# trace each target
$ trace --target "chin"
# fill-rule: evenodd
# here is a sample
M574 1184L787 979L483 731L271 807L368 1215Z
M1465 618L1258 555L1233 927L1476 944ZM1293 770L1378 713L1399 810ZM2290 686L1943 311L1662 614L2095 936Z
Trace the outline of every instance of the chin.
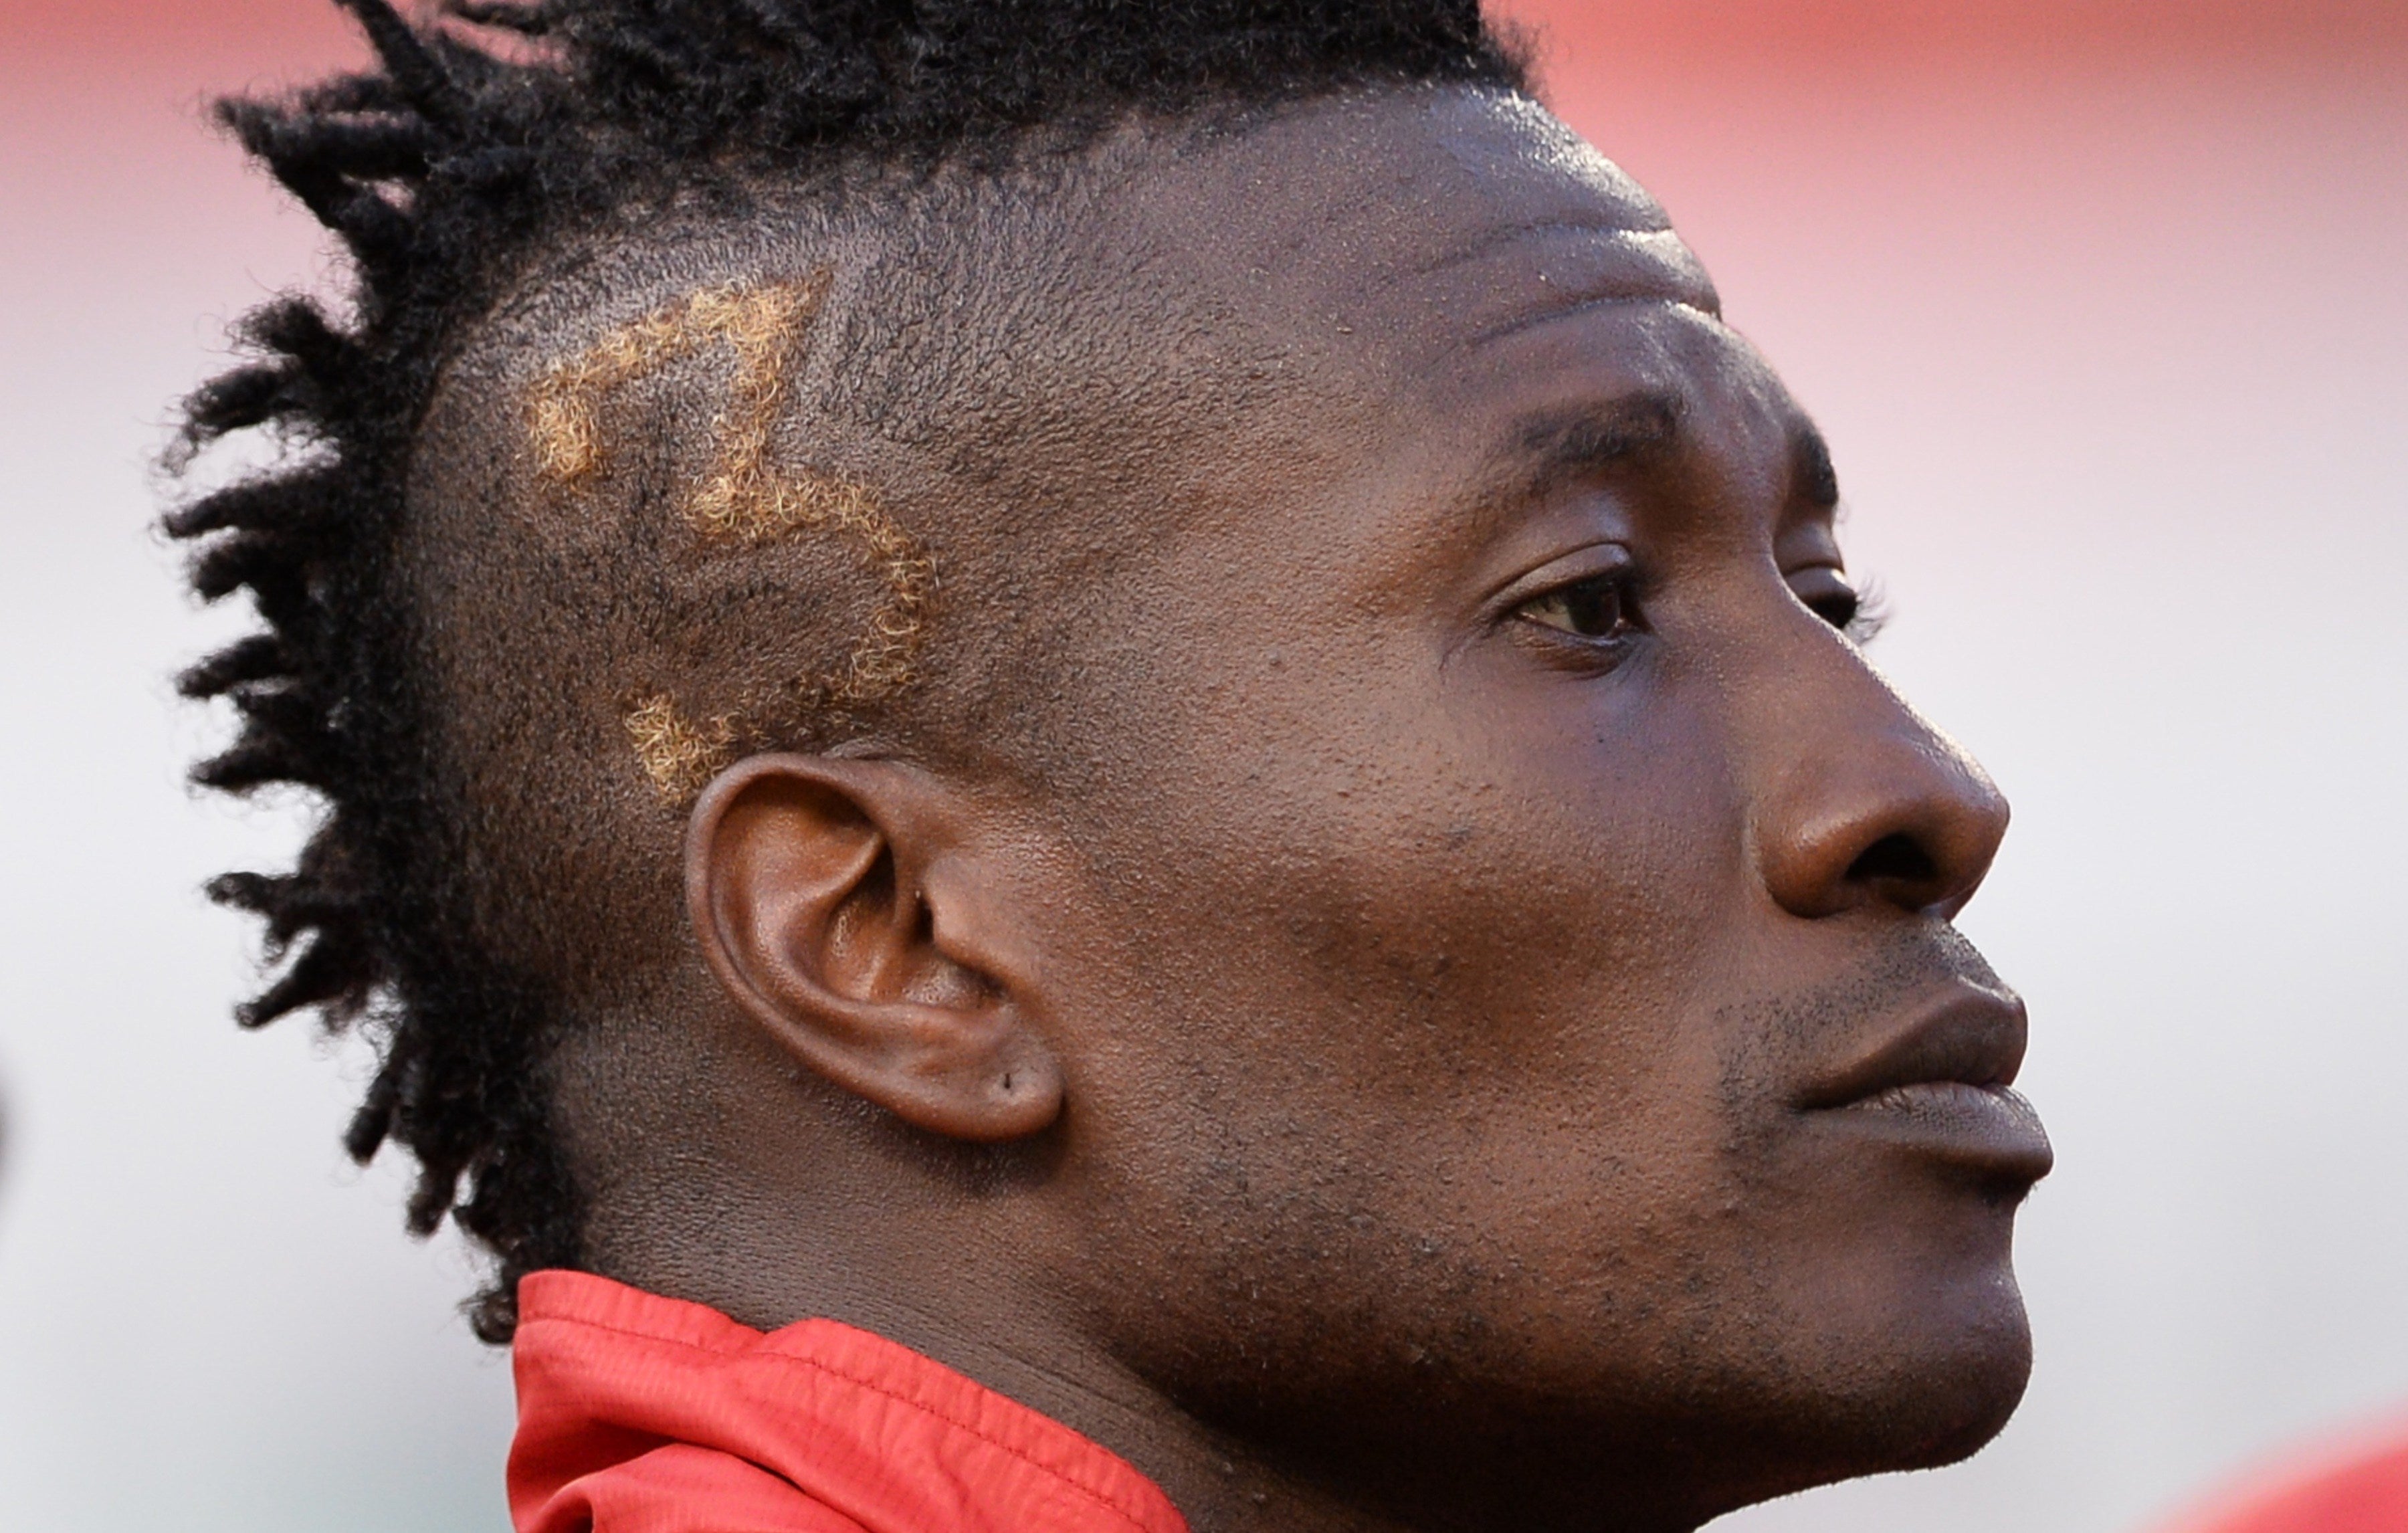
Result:
M1784 1411L1810 1427L1842 1472L1828 1477L1932 1468L1963 1460L2001 1432L2025 1395L2034 1358L2031 1329L2014 1268L2011 1210L1956 1205L1935 1211L1943 1216L1891 1225L1883 1238L1857 1244L1836 1260L1802 1262L1792 1268L1783 1309L1792 1328L1770 1376L1795 1382L1804 1394Z
M1849 1337L1827 1334L1814 1357L1793 1357L1780 1372L1799 1387L1777 1390L1758 1422L1763 1433L1753 1447L1781 1446L1767 1457L1784 1465L1781 1486L1749 1500L1872 1474L1938 1468L1965 1460L1993 1440L2006 1426L2024 1396L2032 1366L2032 1344L2025 1311L2010 1276L1977 1304L1943 1304L1892 1317L1899 1325Z
M1883 1467L1903 1469L1935 1468L1963 1460L1989 1443L2005 1427L2023 1397L2031 1373L2032 1349L2028 1326L2019 1302L2011 1314L1977 1334L1961 1337L1947 1356L1928 1361L1894 1391L1890 1415L1897 1424L1891 1462Z

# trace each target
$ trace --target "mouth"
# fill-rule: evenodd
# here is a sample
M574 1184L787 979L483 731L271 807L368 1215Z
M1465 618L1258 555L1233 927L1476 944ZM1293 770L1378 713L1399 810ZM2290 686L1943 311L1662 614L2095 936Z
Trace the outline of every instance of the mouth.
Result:
M1803 1112L1828 1124L1865 1132L1898 1146L1973 1171L1985 1182L2027 1188L2052 1169L2053 1151L2035 1109L2012 1086L2024 1058L2027 1017L2021 1001L1980 991L1960 994L1880 1040L1871 1050L1818 1082L1797 1104Z

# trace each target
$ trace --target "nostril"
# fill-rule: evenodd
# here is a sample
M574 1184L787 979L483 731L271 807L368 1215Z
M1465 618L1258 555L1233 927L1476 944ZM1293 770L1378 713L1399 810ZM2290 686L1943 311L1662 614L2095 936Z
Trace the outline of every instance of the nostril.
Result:
M1851 881L1865 883L1883 881L1900 883L1927 884L1937 879L1939 867L1919 840L1905 833L1894 833L1882 838L1865 850L1849 867L1846 877Z

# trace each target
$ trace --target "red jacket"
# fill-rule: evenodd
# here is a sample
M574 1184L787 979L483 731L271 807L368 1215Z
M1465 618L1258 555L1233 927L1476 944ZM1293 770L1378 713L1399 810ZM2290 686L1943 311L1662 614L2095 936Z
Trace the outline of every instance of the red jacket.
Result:
M1091 1440L906 1348L832 1320L808 1320L765 1335L700 1305L659 1297L590 1275L551 1271L523 1281L514 1359L521 1419L508 1466L510 1509L518 1533L1186 1533L1185 1522L1160 1490L1130 1466Z

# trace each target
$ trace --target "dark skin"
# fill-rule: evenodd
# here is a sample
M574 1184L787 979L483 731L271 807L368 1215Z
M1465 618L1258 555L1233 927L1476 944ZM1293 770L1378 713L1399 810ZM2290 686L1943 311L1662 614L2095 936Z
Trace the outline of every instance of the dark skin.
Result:
M1848 1475L1952 1461L1989 1440L2021 1395L2030 1348L2009 1260L2013 1215L2050 1153L2010 1083L2024 1050L2022 1008L1950 926L1997 851L2007 806L1978 766L1889 689L1843 631L1854 604L1833 531L1836 491L1819 440L1642 193L1526 102L1434 90L1317 104L1199 148L1124 134L1110 152L1145 170L1063 222L1089 274L1058 318L1107 383L1146 294L1175 287L1244 337L1281 337L1254 394L1132 426L1099 384L1008 474L974 481L919 448L863 439L850 469L930 514L950 591L996 589L975 525L999 497L1043 504L1069 572L1015 575L1017 598L1060 614L1041 728L1057 767L865 739L824 753L755 754L717 778L684 824L689 961L641 1019L601 1019L564 1054L560 1084L599 1271L767 1326L831 1314L911 1345L1096 1438L1158 1481L1199 1529L1689 1528L1739 1505Z

